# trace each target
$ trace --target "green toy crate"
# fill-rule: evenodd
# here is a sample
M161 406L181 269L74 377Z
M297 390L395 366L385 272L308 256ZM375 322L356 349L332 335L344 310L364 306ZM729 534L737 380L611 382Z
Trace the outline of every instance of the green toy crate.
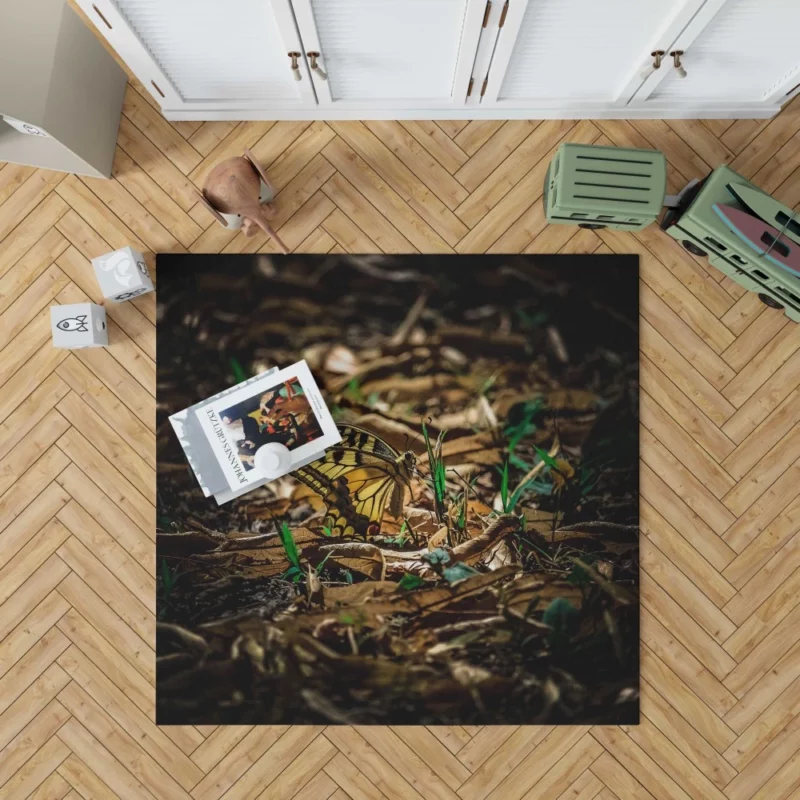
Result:
M658 151L562 143L548 168L545 180L543 198L547 221L551 223L571 224L586 228L600 228L607 227L620 230L640 230L655 221L662 210L666 189L666 160L664 154Z
M800 278L764 259L727 227L713 209L713 205L719 203L747 211L727 188L728 183L743 184L763 193L759 188L728 167L723 165L714 170L703 181L681 194L678 207L667 211L660 226L668 235L682 243L685 249L697 256L708 256L710 263L748 290L756 292L764 303L774 308L783 308L790 319L800 323Z

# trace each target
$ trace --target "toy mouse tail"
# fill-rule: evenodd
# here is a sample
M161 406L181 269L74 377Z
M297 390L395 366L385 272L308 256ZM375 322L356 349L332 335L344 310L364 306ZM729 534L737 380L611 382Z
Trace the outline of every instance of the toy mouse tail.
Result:
M255 220L259 227L269 236L274 240L283 254L287 254L291 251L289 249L269 223L261 214L255 215Z

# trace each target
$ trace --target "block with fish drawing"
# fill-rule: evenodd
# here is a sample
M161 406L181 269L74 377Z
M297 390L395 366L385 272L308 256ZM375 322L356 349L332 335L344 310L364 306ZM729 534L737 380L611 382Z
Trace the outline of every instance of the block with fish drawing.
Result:
M127 245L120 249L92 259L96 277L104 298L120 302L130 299L154 290L154 288L143 255Z
M106 346L108 342L108 337L105 308L89 302L69 305L59 305L51 306L50 311L53 346L58 348L71 349Z

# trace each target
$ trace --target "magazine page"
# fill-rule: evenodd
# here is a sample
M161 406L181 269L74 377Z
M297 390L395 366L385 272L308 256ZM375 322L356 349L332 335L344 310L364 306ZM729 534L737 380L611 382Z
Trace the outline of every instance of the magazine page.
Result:
M212 496L222 491L229 492L229 485L199 419L200 414L205 406L278 372L278 366L273 368L226 389L170 416L169 420L191 467L205 496ZM252 487L248 487L243 491L249 491Z
M263 483L264 477L256 465L256 452L262 446L272 443L284 445L292 455L292 470L303 460L340 441L341 437L305 361L301 361L206 404L198 411L197 416L230 490L235 491Z

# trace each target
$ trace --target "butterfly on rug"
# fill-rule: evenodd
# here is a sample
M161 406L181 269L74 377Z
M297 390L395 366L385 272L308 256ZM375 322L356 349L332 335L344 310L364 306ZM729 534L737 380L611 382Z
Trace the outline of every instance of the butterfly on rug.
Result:
M293 475L322 497L327 509L323 524L333 536L370 538L379 535L381 528L381 521L388 502L389 513L394 517L402 516L405 492L416 469L416 456L410 451L400 453L375 434L357 426L338 425L343 440L327 450L322 458L294 471Z

